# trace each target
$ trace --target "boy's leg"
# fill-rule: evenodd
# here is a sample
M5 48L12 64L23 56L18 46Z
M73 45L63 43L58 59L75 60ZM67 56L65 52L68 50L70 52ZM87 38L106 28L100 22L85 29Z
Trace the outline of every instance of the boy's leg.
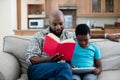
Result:
M97 80L97 75L93 74L86 74L83 76L83 80Z
M42 63L29 66L28 70L28 74L29 80L37 80L48 79L48 80L52 78L56 79L57 80L72 80L72 74L71 69L69 65L70 64L64 63L58 63L54 62L51 62L47 63Z
M81 77L79 75L75 74L73 74L73 80L81 80Z

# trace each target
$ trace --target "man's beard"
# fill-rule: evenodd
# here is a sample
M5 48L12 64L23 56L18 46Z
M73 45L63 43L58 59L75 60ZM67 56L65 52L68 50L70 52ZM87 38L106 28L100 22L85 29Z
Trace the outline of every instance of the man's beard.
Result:
M54 34L59 37L61 36L63 29L61 31L59 30L60 31L55 31L50 28L50 32Z

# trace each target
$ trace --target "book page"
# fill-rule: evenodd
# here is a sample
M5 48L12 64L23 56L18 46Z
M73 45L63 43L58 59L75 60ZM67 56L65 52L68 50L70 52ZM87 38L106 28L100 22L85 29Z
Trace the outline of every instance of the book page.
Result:
M49 33L47 36L51 37L53 39L59 43L60 43L60 39L55 35L53 33Z
M75 43L75 40L73 39L68 39L64 40L60 42L61 44L64 43Z

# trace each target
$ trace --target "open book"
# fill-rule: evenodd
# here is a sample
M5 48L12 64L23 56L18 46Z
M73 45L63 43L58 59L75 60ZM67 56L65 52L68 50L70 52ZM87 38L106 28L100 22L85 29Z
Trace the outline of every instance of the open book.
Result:
M45 52L50 56L52 56L56 54L57 53L65 55L63 56L63 60L68 60L69 62L72 58L73 53L74 51L75 45L75 41L72 39L68 39L61 41L60 40L57 36L52 33L50 33L46 35L43 46L43 52Z
M75 73L79 73L77 74L81 73L85 73L92 72L93 69L95 69L95 67L90 67L86 68L72 68L72 72Z

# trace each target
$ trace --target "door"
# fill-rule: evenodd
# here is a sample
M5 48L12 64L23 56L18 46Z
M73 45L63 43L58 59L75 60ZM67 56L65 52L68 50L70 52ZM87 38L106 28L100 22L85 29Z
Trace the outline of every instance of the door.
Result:
M64 23L66 29L71 29L75 28L76 24L76 9L65 9L63 10L62 8L61 10L64 14L65 21L65 25Z

